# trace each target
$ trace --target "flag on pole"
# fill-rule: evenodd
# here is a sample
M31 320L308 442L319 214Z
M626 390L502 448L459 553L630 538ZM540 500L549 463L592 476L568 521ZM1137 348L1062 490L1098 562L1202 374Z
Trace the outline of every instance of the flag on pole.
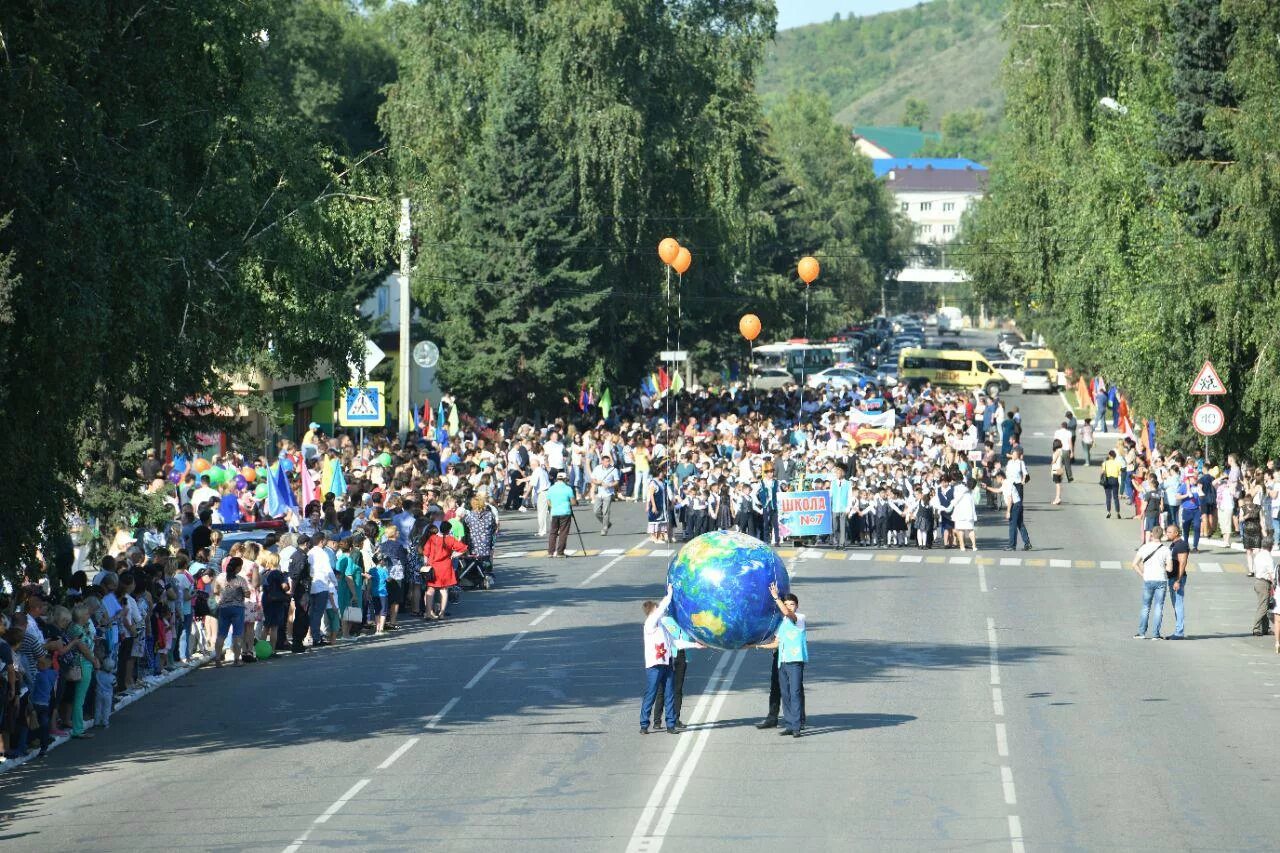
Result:
M671 381L671 390L673 394L677 394L684 388L684 383L681 372L678 369L674 371Z
M602 395L599 403L599 407L605 419L608 419L612 405L610 388L606 388Z
M435 424L437 428L443 428L445 424L445 417L443 400L443 396L438 404L437 413Z
M314 480L309 469L309 465L304 461L300 468L301 499L304 507L312 501L317 500L315 488Z
M456 403L451 404L449 415L449 433L454 436L458 435L460 431L458 407Z
M668 390L670 386L670 379L664 367L658 367L658 384L659 390L664 392Z
M332 483L335 469L338 463L336 459L329 458L322 461L320 485L320 495L325 495L332 491Z
M267 510L268 515L274 517L282 516L289 510L297 510L298 508L284 471L278 463L269 470L267 481L268 487Z
M343 497L348 491L348 487L339 461L334 459L332 478L329 490L337 497Z
M585 383L580 386L580 392L578 396L577 404L580 412L585 412L588 406L587 391Z

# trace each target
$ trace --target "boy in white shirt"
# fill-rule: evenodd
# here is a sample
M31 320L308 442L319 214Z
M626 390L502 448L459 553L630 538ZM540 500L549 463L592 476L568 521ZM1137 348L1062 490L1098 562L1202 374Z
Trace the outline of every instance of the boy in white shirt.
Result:
M678 734L674 705L675 695L674 672L672 664L674 648L674 640L662 620L670 605L672 597L672 587L668 584L666 596L659 602L645 601L642 606L645 615L644 630L644 648L646 672L646 688L642 704L640 734L648 734L651 716L659 684L663 686L665 723L668 734Z

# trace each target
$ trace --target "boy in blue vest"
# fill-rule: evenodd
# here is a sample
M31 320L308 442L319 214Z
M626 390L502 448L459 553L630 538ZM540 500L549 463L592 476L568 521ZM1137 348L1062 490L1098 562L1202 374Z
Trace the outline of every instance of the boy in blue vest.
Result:
M770 586L771 595L783 618L776 635L770 642L757 645L757 649L778 649L778 674L782 697L782 708L785 724L779 734L783 736L800 737L803 708L803 677L805 664L808 660L805 616L797 612L799 598L790 592L780 598L777 584L773 582Z

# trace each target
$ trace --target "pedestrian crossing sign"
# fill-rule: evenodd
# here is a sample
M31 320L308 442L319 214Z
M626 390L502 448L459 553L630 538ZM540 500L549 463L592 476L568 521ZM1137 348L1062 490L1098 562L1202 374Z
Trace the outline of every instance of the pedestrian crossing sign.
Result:
M1218 375L1210 360L1206 360L1196 377L1189 392L1193 395L1222 395L1227 393L1225 386Z
M386 425L385 382L367 382L364 387L354 386L343 389L342 404L339 415L339 424L348 427L382 427Z

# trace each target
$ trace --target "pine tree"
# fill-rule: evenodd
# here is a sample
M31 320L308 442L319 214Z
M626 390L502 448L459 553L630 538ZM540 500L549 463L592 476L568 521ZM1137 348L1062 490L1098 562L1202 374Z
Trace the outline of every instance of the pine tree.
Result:
M591 265L584 247L585 233L578 218L573 175L550 142L538 118L540 95L532 69L512 51L501 65L481 140L469 159L464 196L458 213L460 242L456 268L466 280L448 286L440 297L445 354L440 363L443 382L465 399L476 401L490 415L559 407L558 400L594 369L591 357L600 309L608 293L599 284L599 267Z

